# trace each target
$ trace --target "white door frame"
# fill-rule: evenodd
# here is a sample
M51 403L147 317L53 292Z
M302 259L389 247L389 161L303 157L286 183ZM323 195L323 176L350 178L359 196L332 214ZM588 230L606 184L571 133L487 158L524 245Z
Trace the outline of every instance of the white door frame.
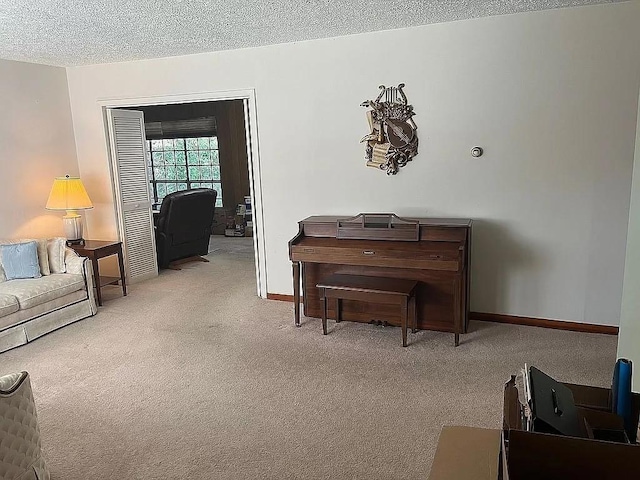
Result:
M249 172L250 193L252 202L254 229L253 237L256 273L257 293L260 298L267 298L266 252L265 243L262 192L256 108L256 97L254 89L244 89L215 92L203 92L187 94L164 95L144 97L111 98L98 100L98 103L103 111L107 108L138 107L143 106L230 100L243 100L245 108L245 127L247 138L246 144ZM116 215L120 215L118 210L117 202L113 202L116 209Z

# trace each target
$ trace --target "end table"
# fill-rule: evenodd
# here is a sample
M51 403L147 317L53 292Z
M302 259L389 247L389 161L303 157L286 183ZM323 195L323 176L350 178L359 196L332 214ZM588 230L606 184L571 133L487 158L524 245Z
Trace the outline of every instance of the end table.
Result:
M94 280L97 294L98 305L102 307L102 302L101 287L105 285L116 284L121 281L123 295L127 296L122 249L122 242L116 241L85 240L80 244L73 244L67 245L81 256L88 257L92 263ZM98 259L117 254L119 265L120 277L110 277L100 276L99 271L99 264Z

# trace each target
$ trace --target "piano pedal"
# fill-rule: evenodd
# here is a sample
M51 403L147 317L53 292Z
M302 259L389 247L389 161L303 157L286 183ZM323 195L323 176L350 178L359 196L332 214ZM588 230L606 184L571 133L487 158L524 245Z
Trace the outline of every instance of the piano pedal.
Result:
M375 325L381 327L386 327L391 325L386 321L376 320L370 320L368 323L372 325Z

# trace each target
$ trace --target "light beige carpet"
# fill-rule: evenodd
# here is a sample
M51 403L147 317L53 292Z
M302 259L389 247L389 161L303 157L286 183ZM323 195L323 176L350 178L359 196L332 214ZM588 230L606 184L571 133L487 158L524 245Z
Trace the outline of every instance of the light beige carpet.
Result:
M252 256L213 252L210 263L190 263L181 271L165 271L156 279L131 287L129 296L121 299L117 288L110 289L98 315L49 334L35 342L0 355L0 374L23 370L31 373L45 450L55 480L120 479L424 479L428 474L441 426L452 424L499 428L501 421L503 383L527 361L561 380L598 385L609 384L615 357L616 337L476 322L457 349L453 347L453 335L426 331L410 336L411 346L402 349L400 329L345 322L337 326L330 321L331 334L323 337L319 320L306 319L300 329L293 326L293 304L263 300L256 298Z
M248 259L254 259L254 254L253 237L227 237L223 235L212 235L210 239L208 251L210 253L231 255L235 257L239 256Z

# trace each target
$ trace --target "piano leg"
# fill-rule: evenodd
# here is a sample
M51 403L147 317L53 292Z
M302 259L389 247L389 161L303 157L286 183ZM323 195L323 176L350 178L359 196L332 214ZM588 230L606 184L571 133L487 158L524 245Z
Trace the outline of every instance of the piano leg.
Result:
M300 327L300 266L299 262L292 262L293 274L294 303L294 322L296 327Z
M327 300L325 295L325 291L322 287L320 290L322 305L322 320L323 334L327 336Z
M409 315L411 319L412 323L412 333L417 333L417 316L416 301L415 294L410 297L409 304Z
M408 301L407 297L404 297L404 301L401 305L401 319L402 333L403 347L407 347L407 328L408 306Z
M462 284L460 275L456 275L454 283L454 304L453 302L454 320L455 347L459 346L459 342L460 332L464 330L462 324L463 320L463 315L462 310L463 306L461 301L462 297Z

